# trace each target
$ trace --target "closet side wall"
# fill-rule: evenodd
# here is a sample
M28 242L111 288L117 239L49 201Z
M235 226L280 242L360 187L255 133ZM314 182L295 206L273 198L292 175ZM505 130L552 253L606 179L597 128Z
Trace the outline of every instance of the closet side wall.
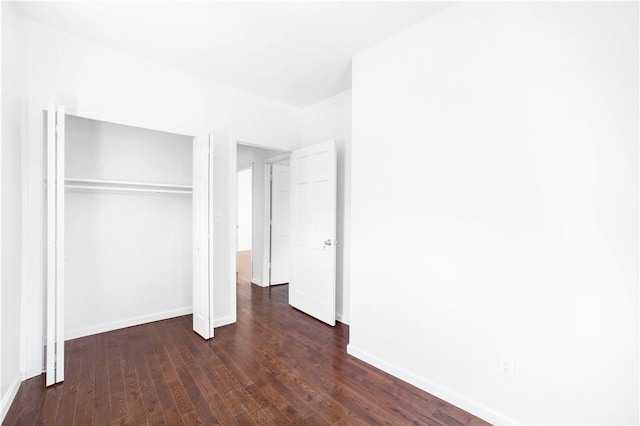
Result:
M66 244L65 335L67 339L189 313L192 309L191 225L192 196L183 194L91 191L83 190L66 190ZM192 139L188 137L67 116L66 178L73 178L192 185Z

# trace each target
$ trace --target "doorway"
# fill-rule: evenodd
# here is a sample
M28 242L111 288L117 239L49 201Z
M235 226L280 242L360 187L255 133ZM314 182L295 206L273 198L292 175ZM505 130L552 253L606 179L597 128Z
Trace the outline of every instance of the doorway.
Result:
M261 175L255 172L253 186L254 191L253 208L255 214L261 203L264 208L262 215L265 234L262 247L254 242L260 234L254 225L252 252L252 282L266 288L276 283L272 276L275 269L273 263L275 256L273 203L266 199L266 194L274 195L274 171L279 169L278 161L288 159L289 165L282 175L282 188L286 190L284 205L290 205L287 214L289 244L285 243L281 247L288 247L289 266L285 280L289 285L289 304L295 308L333 326L336 319L336 245L337 159L335 140L329 140L266 158L262 154L245 154L250 155L261 155L262 168L256 162L252 163L254 171L263 168L263 185L256 185L256 178ZM236 170L231 169L231 188L235 193L236 173L242 156L249 150L256 149L239 142L231 152L236 155L231 164L236 164ZM255 275L260 273L257 251L262 249L260 255L263 261L262 275L259 283ZM265 187L263 201L256 203L256 194L261 187ZM237 250L234 244L229 247L234 261ZM234 221L229 228L235 234L237 225ZM233 197L233 213L237 211L237 202ZM236 281L235 294L239 291Z
M281 230L288 219L288 199L282 195L288 184L288 177L281 175L277 177L287 180L281 184L281 192L272 198L272 171L274 167L287 168L289 153L281 150L271 149L239 142L236 147L236 245L236 275L244 273L249 275L245 281L265 288L273 284L284 284L287 280L272 283L271 272L274 265L280 271L288 269L288 265L282 262L288 251L288 240L284 239ZM277 204L276 213L281 213L276 222L277 248L276 252L277 258L272 258L273 237L272 202L275 198ZM250 171L251 200L247 200L247 180ZM249 226L250 228L250 247L245 244ZM246 223L250 215L250 226Z

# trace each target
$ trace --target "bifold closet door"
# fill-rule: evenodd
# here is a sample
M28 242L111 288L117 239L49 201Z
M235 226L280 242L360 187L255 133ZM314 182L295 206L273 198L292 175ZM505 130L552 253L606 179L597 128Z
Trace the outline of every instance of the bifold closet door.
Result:
M194 138L193 149L193 280L193 330L206 340L214 336L213 319L213 260L212 237L213 223L212 219L213 213L212 194L213 184L212 177L213 153L212 139L210 135Z
M47 265L46 292L47 296L46 349L46 385L49 386L64 381L64 255L65 251L64 247L65 161L65 112L63 106L49 105L47 111L47 132L46 137L47 159Z

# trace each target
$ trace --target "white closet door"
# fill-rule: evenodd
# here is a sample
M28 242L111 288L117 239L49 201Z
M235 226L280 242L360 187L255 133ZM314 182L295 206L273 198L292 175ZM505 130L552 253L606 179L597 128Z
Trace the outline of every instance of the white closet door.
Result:
M65 163L65 112L62 106L49 105L47 113L47 281L47 324L46 355L46 385L49 386L64 381L64 232L64 223L65 219L64 208L65 199L64 195Z
M337 194L336 183L336 154L335 143L333 140L293 151L290 162L291 184L291 209L290 213L291 261L289 300L290 305L330 325L335 325L336 261L336 198Z
M290 266L289 261L289 237L290 185L289 166L273 164L272 168L271 203L271 255L270 284L273 285L288 283Z
M193 263L193 330L205 339L214 337L213 320L213 258L212 241L211 236L213 228L212 218L213 214L212 204L213 176L212 170L213 160L212 153L213 149L211 136L194 138L193 153Z

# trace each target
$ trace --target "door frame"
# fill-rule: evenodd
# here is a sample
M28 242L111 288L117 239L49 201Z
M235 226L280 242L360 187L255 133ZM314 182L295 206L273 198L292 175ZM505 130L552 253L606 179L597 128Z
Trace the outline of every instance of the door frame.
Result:
M237 159L238 145L242 145L274 151L279 151L283 153L266 159L265 162L274 158L279 161L283 155L290 156L290 149L279 146L263 145L243 141L232 137L229 146L227 174L227 189L229 208L229 217L233 219L228 221L227 231L231 237L229 246L227 247L230 261L230 274L227 276L232 277L233 282L229 283L231 289L230 293L231 297L230 305L235 313L237 308L236 302L237 298L236 280L237 262L237 246L236 241L237 219ZM253 173L260 173L253 163ZM264 275L264 261L262 262L263 273ZM255 189L252 185L252 196ZM254 228L251 232L257 232ZM264 226L262 231L264 233Z
M46 305L46 276L44 250L46 239L44 228L47 219L45 209L44 170L43 164L46 159L46 137L45 118L49 102L28 100L22 106L21 140L22 170L22 194L23 206L21 218L22 222L22 263L21 333L20 364L24 380L42 374L45 369L45 341L46 315L44 309ZM157 122L64 105L64 101L56 103L65 106L65 115L181 135L192 138L205 134L213 134L210 131L169 125L161 121Z
M265 286L271 286L270 261L271 257L271 235L272 191L271 178L272 180L272 167L274 163L290 158L291 154L290 152L268 158L264 160L264 207L265 211L264 220L262 225L264 238L263 251L263 275L265 283Z

